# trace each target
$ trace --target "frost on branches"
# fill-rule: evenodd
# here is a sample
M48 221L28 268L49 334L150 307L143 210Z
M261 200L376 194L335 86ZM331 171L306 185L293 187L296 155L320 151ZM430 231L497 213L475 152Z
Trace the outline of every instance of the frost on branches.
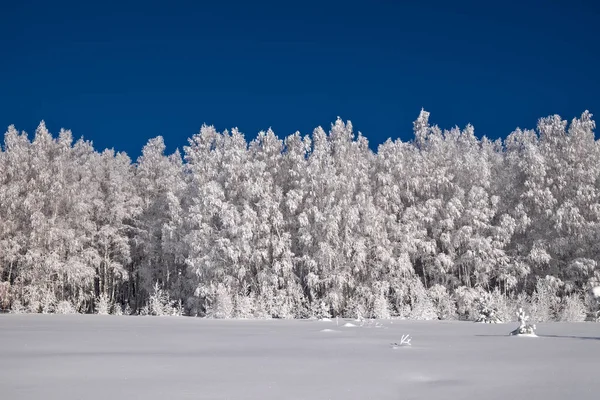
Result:
M388 140L373 151L364 135L339 117L327 130L320 127L307 134L296 133L280 139L270 128L250 139L237 129L223 131L204 125L181 149L167 155L163 137L150 138L137 160L112 150L97 151L89 140L74 140L71 131L62 129L54 137L42 121L31 137L10 125L0 149L0 310L15 313L84 313L148 315L192 315L215 318L357 318L458 319L485 322L507 321L519 306L530 303L529 312L536 321L579 321L599 310L586 289L600 285L596 239L600 217L600 150L594 135L595 123L588 111L568 122L555 115L540 119L534 129L517 129L498 141L476 136L473 125L443 129L431 123L431 115L422 109L413 125L413 141Z

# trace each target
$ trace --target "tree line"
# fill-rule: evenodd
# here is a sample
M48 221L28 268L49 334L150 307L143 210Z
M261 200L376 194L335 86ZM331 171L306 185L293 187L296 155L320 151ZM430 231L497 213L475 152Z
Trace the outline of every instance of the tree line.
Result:
M0 154L0 308L17 312L47 312L177 314L222 318L395 317L426 319L474 318L479 308L490 304L508 319L522 305L538 320L581 320L598 309L587 291L600 283L600 147L594 136L595 124L589 111L569 123L556 115L540 119L535 130L517 129L504 139L477 138L472 125L443 130L429 122L429 113L423 110L413 124L414 138L406 142L389 139L372 152L365 137L339 118L327 131L319 127L307 136L298 132L281 139L268 129L249 142L237 129L221 132L205 124L182 150L167 155L162 136L149 140L137 161L112 150L96 151L88 140L74 140L71 131L63 129L53 138L42 121L31 138L9 126Z

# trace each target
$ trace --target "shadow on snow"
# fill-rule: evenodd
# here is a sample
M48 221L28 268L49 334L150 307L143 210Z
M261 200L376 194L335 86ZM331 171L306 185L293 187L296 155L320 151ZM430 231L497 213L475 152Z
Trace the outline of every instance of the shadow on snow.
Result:
M591 340L600 340L600 337L575 336L565 335L551 335L535 334L540 338L551 338L570 339ZM474 336L481 337L508 337L513 335L511 335L505 334L507 335L486 335L478 334Z

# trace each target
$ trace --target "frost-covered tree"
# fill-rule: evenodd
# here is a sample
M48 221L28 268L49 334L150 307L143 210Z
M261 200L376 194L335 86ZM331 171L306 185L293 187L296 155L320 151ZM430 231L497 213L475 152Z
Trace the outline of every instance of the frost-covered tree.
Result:
M156 137L147 143L137 161L134 182L140 201L140 211L134 222L135 228L133 238L133 259L132 271L135 276L133 281L134 295L138 307L142 307L156 290L155 285L175 300L185 300L190 291L186 282L185 249L183 242L183 225L185 201L184 195L186 187L184 179L183 162L178 151L169 156L165 155L166 146L162 137ZM124 299L130 301L134 299Z

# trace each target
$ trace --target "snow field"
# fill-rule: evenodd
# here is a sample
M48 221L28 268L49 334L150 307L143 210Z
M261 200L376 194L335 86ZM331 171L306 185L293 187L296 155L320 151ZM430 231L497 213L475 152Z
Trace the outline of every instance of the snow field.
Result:
M161 399L503 399L509 398L578 399L596 399L597 376L600 363L600 325L591 323L564 323L538 324L538 338L524 338L507 335L517 324L478 324L467 322L384 320L377 322L386 329L371 329L375 324L345 327L348 320L331 321L281 320L215 320L181 317L144 317L77 315L0 315L0 339L5 345L0 350L0 384L3 399L112 399L137 398L146 400ZM410 334L411 346L392 347L406 334Z

